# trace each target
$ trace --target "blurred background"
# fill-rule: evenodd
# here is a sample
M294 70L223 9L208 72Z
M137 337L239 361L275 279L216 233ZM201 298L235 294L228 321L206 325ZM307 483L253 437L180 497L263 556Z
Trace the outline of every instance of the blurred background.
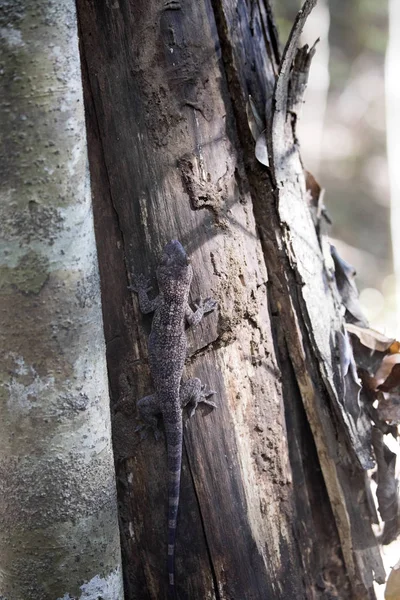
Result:
M307 92L298 130L304 167L314 175L325 192L324 201L333 223L331 237L341 256L355 267L361 304L371 326L391 337L400 336L400 331L396 303L396 271L400 273L392 247L392 234L396 229L399 214L396 208L396 196L400 196L400 150L396 150L397 143L396 134L400 137L400 92L400 38L400 0L320 0L308 20L301 42L311 45L320 37L312 64ZM302 4L301 0L275 0L275 11L281 42L285 43L296 13Z

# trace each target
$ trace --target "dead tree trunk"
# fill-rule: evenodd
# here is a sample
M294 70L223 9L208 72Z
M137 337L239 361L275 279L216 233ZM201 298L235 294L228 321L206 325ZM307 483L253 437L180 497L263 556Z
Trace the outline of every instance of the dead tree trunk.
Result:
M166 597L166 458L164 444L149 439L141 443L135 433L135 401L152 390L146 356L150 320L140 315L136 298L128 292L129 272L153 275L163 244L177 237L191 254L195 277L192 289L192 300L211 291L220 308L189 336L190 348L185 377L197 376L217 393L218 410L197 415L186 429L177 550L178 598L215 599L373 598L372 577L383 578L380 557L371 531L364 489L364 472L371 462L365 439L368 427L361 418L361 435L344 405L337 347L342 325L339 300L329 265L320 210L307 199L319 200L315 185L308 194L295 138L296 112L311 56L307 49L296 55L297 38L315 1L308 1L297 20L282 59L269 3L232 0L101 2L78 0L85 79L87 121L111 392L114 404L114 439L117 461L127 600ZM249 94L263 116L265 105L269 167L257 163L247 112Z

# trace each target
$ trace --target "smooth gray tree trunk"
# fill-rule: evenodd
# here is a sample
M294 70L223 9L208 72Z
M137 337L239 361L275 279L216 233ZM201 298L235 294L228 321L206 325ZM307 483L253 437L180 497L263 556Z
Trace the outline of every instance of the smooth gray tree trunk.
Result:
M0 2L0 51L2 70L0 117L1 134L0 267L0 598L8 600L69 600L73 598L119 600L123 598L114 470L110 431L109 403L97 260L91 204L75 4L74 0L12 0Z

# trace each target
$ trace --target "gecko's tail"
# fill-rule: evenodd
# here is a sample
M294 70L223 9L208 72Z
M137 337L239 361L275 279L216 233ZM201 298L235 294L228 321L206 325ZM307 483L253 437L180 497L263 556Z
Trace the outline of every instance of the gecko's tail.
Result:
M164 421L167 443L168 467L168 556L167 560L168 578L168 596L169 600L174 600L177 598L176 593L174 574L175 568L175 547L180 491L180 485L182 458L183 427L181 411L179 409L179 414L175 414L173 419L164 416Z

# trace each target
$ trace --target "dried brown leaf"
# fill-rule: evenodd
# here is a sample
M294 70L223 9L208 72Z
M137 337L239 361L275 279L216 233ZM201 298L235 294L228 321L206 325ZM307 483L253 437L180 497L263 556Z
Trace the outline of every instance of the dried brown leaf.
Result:
M394 342L396 341L395 338L389 338L378 331L370 328L363 327L353 324L347 323L345 326L347 330L357 336L363 345L372 350L381 352L385 352L389 350Z
M310 204L313 208L318 209L320 195L322 190L319 184L314 177L309 171L305 170L306 189L308 193L308 197L310 201Z
M400 342L396 341L394 341L390 347L389 350L391 354L393 354L400 353Z
M400 385L400 363L396 363L392 368L389 375L383 383L379 385L379 389L384 392L388 392L392 390Z
M392 569L389 575L386 586L385 593L385 600L399 600L400 596L400 560Z
M362 369L368 373L369 377L374 378L376 373L378 372L382 365L385 354L381 352L374 351L362 344L358 337L351 333L351 341L356 364L359 370ZM378 384L375 380L368 383L368 386L375 390ZM383 383L382 379L379 383Z
M384 384L384 383L389 376L395 364L400 363L400 354L386 354L383 358L381 363L375 374L374 378L375 382L375 389L378 389L380 385Z

